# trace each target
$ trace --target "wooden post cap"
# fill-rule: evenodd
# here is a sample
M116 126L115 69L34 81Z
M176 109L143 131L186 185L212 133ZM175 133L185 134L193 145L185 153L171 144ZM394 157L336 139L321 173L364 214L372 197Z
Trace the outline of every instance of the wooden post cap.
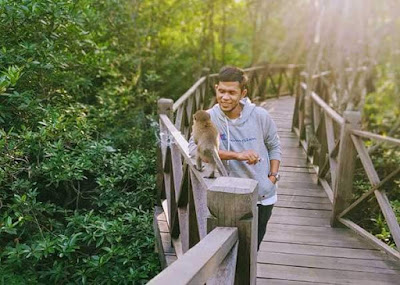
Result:
M162 98L158 100L158 114L166 114L169 118L172 114L172 110L174 101L171 99L166 98Z

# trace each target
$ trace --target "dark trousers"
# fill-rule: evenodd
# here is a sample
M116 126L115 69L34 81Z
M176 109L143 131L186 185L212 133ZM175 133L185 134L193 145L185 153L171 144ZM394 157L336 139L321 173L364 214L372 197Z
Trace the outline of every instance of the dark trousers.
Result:
M273 207L275 205L269 205L263 206L265 205L258 204L258 243L257 250L259 250L260 245L263 238L266 232L266 230L267 224L271 216Z

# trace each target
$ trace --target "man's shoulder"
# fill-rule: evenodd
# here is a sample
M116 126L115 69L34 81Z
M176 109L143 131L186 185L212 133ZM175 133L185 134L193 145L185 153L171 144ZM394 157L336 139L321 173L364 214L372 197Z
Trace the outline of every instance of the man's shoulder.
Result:
M265 108L258 106L256 106L254 110L255 114L258 116L265 117L269 117L270 119L270 115L269 113Z

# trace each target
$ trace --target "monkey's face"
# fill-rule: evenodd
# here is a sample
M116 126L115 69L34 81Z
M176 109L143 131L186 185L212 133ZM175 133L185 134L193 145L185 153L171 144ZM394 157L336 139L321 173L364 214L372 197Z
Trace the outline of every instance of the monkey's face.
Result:
M229 116L229 113L236 111L239 107L239 114L240 112L240 106L239 104L241 99L246 95L247 89L241 90L239 82L235 81L236 82L219 82L219 84L215 86L216 90L216 99L221 109L225 114Z
M196 112L193 116L194 122L205 122L211 119L210 114L203 110L200 110Z

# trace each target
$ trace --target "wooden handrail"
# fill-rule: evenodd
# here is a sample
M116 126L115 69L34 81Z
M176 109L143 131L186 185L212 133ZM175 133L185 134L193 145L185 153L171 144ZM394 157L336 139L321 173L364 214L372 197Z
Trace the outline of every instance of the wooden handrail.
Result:
M393 138L380 135L365 131L357 130L352 130L352 133L357 136L369 139L377 140L386 143L391 144L396 146L400 146L400 139Z
M372 194L374 194L387 223L391 234L398 250L400 249L400 227L385 191L380 189L383 184L392 179L400 172L400 168L393 171L381 180L378 176L368 152L362 139L368 139L396 147L400 146L400 139L384 136L359 129L361 124L361 117L359 113L345 111L344 116L340 115L329 106L325 100L329 100L331 94L329 88L325 88L330 84L328 76L332 73L328 71L310 77L306 72L302 72L301 76L308 80L312 80L309 86L302 81L297 87L295 111L293 118L293 129L299 136L300 142L307 152L308 158L317 171L319 181L326 191L333 205L332 225L336 226L339 222L349 227L378 247L397 259L400 258L400 253L387 245L345 217L350 211L355 209L359 204ZM353 180L352 176L355 168L357 158L359 158L371 184L371 189L353 201ZM317 147L312 148L313 140L318 142ZM367 70L363 66L355 71L363 71ZM310 135L310 130L316 133ZM347 72L355 69L346 69ZM310 87L314 85L315 90ZM308 109L304 108L306 104Z
M193 95L193 94L199 86L205 82L206 78L206 76L203 76L192 86L174 103L173 108L173 112L176 112L179 107L191 96Z
M195 246L188 251L180 258L147 283L149 285L172 284L181 285L192 284L194 285L206 283L211 277L216 274L220 265L232 250L237 252L237 247L235 247L238 241L238 228L222 227L217 227ZM232 255L237 255L234 251ZM235 270L232 271L234 274Z
M341 125L345 124L344 123L344 119L332 108L320 97L314 92L310 92L310 95L314 102L320 106L324 112L328 114L334 121ZM305 90L307 90L307 84L303 82L301 82L301 87Z

